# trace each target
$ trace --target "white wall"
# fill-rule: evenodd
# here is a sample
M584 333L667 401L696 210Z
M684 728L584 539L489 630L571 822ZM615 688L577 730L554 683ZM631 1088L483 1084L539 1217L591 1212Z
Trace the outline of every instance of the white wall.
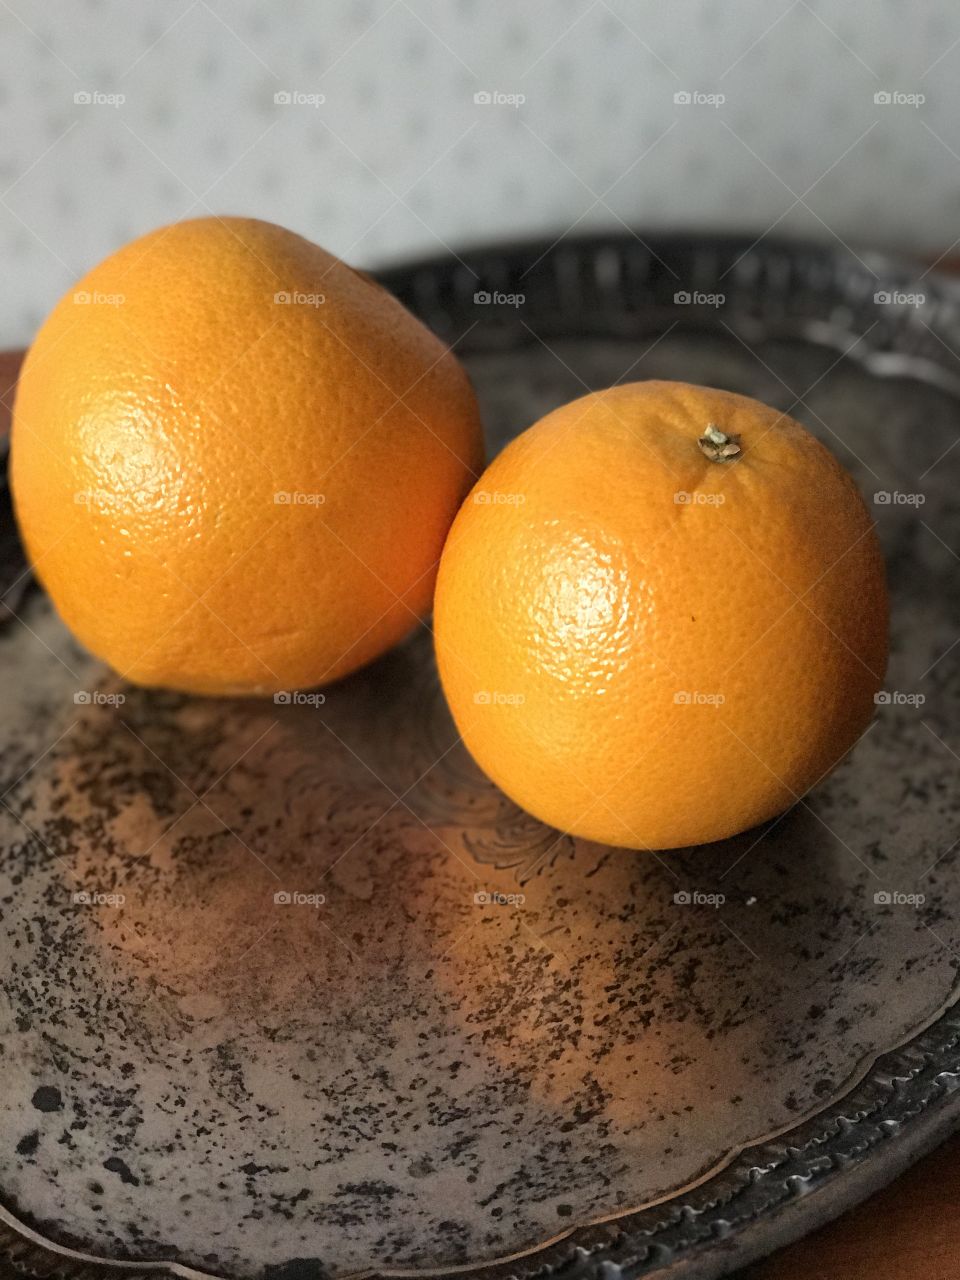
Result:
M941 252L960 234L960 8L950 0L591 0L313 0L152 0L4 0L0 7L0 256L3 272L0 345L27 341L58 294L108 250L157 224L206 211L251 213L290 225L360 265L522 234L605 228L741 228ZM926 95L920 106L874 103L876 92ZM522 105L474 103L482 90L526 97ZM683 91L726 97L720 106L675 103ZM326 96L322 105L274 103L283 92ZM83 93L124 96L120 104L74 102Z

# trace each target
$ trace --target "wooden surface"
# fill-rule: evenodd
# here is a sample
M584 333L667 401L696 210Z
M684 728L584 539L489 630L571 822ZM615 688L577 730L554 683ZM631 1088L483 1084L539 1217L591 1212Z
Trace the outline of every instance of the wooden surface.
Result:
M831 1224L737 1274L737 1280L960 1280L960 1134L920 1161L884 1190ZM0 436L7 430L12 389L21 357L19 353L0 353Z
M23 352L0 352L0 436L4 435L8 429L13 396L12 394L20 364L23 356Z

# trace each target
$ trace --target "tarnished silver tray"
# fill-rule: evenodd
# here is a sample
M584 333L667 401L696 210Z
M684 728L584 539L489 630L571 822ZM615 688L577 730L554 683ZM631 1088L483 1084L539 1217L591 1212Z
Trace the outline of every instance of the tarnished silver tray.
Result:
M716 1276L821 1222L885 1181L958 1124L960 1023L957 1013L960 775L959 487L960 295L950 283L879 257L783 243L625 236L480 251L383 272L384 280L465 358L480 393L493 449L559 402L622 379L679 378L747 392L791 412L832 445L872 503L890 564L894 656L874 725L837 774L780 821L722 844L657 857L576 842L526 817L481 777L458 742L437 687L426 626L401 649L317 698L234 704L124 687L72 643L39 590L26 590L6 500L0 524L8 616L0 631L3 727L0 767L0 1206L0 1248L25 1276L166 1275L291 1280L397 1274Z

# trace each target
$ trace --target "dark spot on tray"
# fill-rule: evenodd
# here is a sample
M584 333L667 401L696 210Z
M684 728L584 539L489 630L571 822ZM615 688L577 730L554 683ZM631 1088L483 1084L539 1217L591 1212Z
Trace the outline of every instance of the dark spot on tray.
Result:
M32 1097L32 1105L38 1110L44 1112L52 1112L62 1109L63 1101L59 1089L53 1086L43 1085L36 1089Z
M129 1185L140 1186L140 1180L134 1176L127 1165L120 1157L113 1156L104 1161L103 1167L108 1170L118 1174L123 1182Z
M18 1154L28 1156L35 1153L39 1144L39 1131L33 1130L21 1138L17 1145L16 1149Z

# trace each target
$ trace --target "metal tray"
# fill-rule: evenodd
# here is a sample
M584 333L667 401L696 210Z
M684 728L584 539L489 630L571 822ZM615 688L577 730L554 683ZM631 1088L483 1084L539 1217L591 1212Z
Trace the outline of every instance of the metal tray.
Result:
M831 779L781 820L726 843L657 857L576 842L529 819L482 778L458 743L437 688L426 627L386 659L308 702L224 703L125 688L73 644L38 590L6 596L15 613L0 630L3 730L0 760L0 1050L0 1249L28 1276L166 1275L297 1280L365 1275L716 1276L821 1222L880 1185L959 1122L960 1022L957 1015L960 643L958 437L960 295L951 284L880 257L784 243L623 236L479 251L382 272L385 282L466 359L482 400L493 448L559 402L618 380L673 377L744 391L792 412L832 445L873 503L888 559L894 611L889 696L857 750ZM0 521L7 584L21 576L7 502Z

